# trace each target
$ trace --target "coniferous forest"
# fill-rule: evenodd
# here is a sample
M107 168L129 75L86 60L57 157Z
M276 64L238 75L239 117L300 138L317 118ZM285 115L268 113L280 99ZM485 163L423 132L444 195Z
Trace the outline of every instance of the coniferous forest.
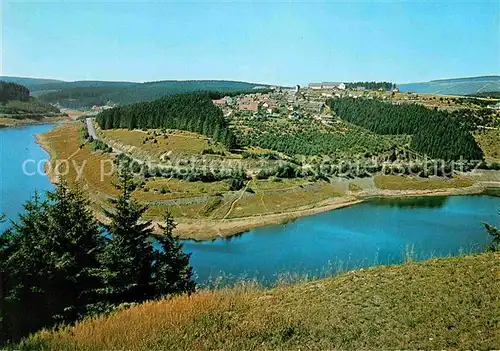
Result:
M30 96L29 90L25 86L13 83L8 82L0 81L0 103L3 103L7 101L12 100L28 101Z
M461 157L470 160L479 160L483 158L483 153L467 127L449 113L445 111L432 110L420 105L410 104L396 105L376 100L346 98L342 99L329 99L328 104L338 116L347 121L365 128L377 134L390 135L412 135L410 147L415 151L423 155L427 155L431 158L449 160L457 160Z
M199 93L188 93L169 96L150 102L146 102L115 108L101 112L96 119L101 128L105 129L122 128L134 129L135 128L163 128L184 130L203 134L212 138L222 143L230 149L236 147L236 140L233 133L225 119L221 110L213 104L209 93L203 92Z
M190 255L183 252L181 240L171 234L176 225L169 211L165 212L164 225L159 234L153 233L151 222L140 220L147 208L131 198L130 189L131 176L124 166L120 175L122 194L112 201L113 210L105 211L109 219L109 223L103 224L96 221L88 199L80 188L71 189L62 181L56 189L42 197L37 195L25 204L25 210L6 232L0 234L0 347L7 342L14 342L34 331L60 324L70 324L87 316L110 312L124 303L137 303L181 293L192 293L195 289L192 269L189 263Z

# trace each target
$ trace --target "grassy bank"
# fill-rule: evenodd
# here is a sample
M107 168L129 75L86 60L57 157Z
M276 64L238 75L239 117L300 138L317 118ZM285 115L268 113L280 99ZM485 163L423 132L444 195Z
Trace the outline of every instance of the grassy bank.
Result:
M471 180L465 177L455 177L450 179L441 177L426 178L414 177L407 177L396 175L378 175L374 177L374 181L377 188L385 190L432 190L469 187L474 184Z
M475 137L478 143L484 152L485 154L485 159L490 162L500 162L500 130L496 129L488 129L490 130L485 130L475 133Z
M228 289L199 292L191 296L182 296L167 300L149 302L111 315L98 317L58 331L42 331L32 336L21 344L20 349L95 350L113 349L154 350L177 349L312 349L496 349L500 344L499 306L500 296L498 285L500 254L489 253L477 255L438 259L395 266L387 266L349 272L336 277L266 290L250 284Z
M387 175L378 175L373 178L351 179L337 178L331 182L319 181L304 178L284 179L273 177L269 179L251 179L243 189L231 191L228 181L220 181L203 183L177 179L149 178L132 193L132 197L150 206L144 218L160 221L164 212L168 208L179 223L175 233L182 237L203 240L230 235L266 225L280 224L293 219L357 203L366 198L381 196L394 197L466 194L483 192L482 181L491 179L487 186L497 186L498 182L492 176L500 173L491 170L487 178L483 175L450 178L416 178ZM80 133L81 123L69 123L39 136L39 141L51 156L51 169L55 169L60 160L68 160L69 166L67 177L70 184L75 184L77 178L87 189L98 215L103 206L108 206L108 199L119 193L113 184L116 180L115 176L103 174L101 179L101 165L105 171L109 171L113 155L92 151L91 145L84 145ZM198 152L208 145L207 139L193 134L172 132L166 138L140 131L113 130L112 137L135 140L138 146L130 145L125 149L133 153L148 147L156 148L161 144L159 155L165 152L167 144L178 153L191 154ZM255 160L243 159L235 161L248 162L249 168ZM53 173L49 172L52 182L57 180ZM64 163L59 166L66 171Z

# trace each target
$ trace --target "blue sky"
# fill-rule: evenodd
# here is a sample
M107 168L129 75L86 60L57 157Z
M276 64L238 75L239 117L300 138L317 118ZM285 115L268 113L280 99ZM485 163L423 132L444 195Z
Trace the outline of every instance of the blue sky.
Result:
M34 1L26 2L2 0L2 58L0 74L73 80L114 80L145 81L169 79L226 79L289 85L320 81L386 80L401 83L446 78L493 74L500 74L500 1L442 2L257 2L104 2L45 2Z

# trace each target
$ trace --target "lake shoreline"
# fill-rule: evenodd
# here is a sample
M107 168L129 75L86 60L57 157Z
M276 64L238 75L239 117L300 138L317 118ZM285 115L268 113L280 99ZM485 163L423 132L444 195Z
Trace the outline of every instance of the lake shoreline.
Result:
M362 203L375 198L400 198L423 197L455 196L460 195L480 195L487 189L479 184L474 185L466 188L456 188L429 190L396 190L392 191L384 190L380 190L375 193L370 191L370 194L353 196L349 195L338 197L321 202L309 208L297 209L290 211L277 214L271 214L221 220L185 219L179 218L176 232L181 238L201 241L206 240L212 240L219 238L228 237L246 232L253 229L274 225L286 224L288 222L301 218L317 214L347 207ZM155 227L162 222L154 221Z
M20 127L31 126L51 124L62 124L72 122L67 116L56 116L52 117L46 117L42 120L22 119L0 118L0 128L15 128Z
M49 141L48 140L44 134L46 133L42 133L40 134L36 134L35 136L36 144L38 144L44 151L48 153L49 157L49 161L45 163L44 167L45 171L45 173L49 179L52 184L56 184L58 183L58 179L55 174L54 175L51 171L51 167L48 166L48 163L52 161L52 160L55 156L53 151L50 147Z
M175 218L178 224L174 233L183 239L189 239L201 241L233 236L254 229L274 225L280 225L304 217L350 206L361 203L374 198L386 198L436 196L469 195L483 194L487 187L475 180L472 186L456 188L448 188L417 190L410 189L404 190L386 190L372 187L355 192L349 191L345 195L327 199L312 205L299 207L292 210L279 213L271 213L238 218L234 218L215 220L211 219ZM49 154L50 162L56 157L48 139L44 134L36 134L36 143ZM45 172L51 183L56 184L58 180L57 176L51 172L51 168L46 163ZM152 220L155 232L160 232L161 221ZM100 212L95 210L95 216L100 220L106 220Z

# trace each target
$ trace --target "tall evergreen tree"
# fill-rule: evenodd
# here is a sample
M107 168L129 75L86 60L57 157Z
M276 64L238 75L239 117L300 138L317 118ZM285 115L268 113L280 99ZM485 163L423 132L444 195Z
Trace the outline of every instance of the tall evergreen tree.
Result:
M142 221L141 217L147 209L131 198L132 180L129 162L124 158L119 167L121 195L113 201L114 211L104 210L111 223L106 225L109 236L101 261L103 268L101 272L105 285L104 294L107 301L113 305L122 303L139 302L164 296L175 293L194 292L195 284L192 279L192 269L189 265L190 255L183 254L181 241L172 235L175 224L170 213L166 214L165 220L164 235L154 235L150 221ZM153 245L154 239L160 245L156 250Z
M151 273L153 257L153 248L150 239L152 232L150 221L140 221L147 208L131 198L131 187L132 177L128 162L122 162L119 167L120 177L120 185L122 192L118 198L112 201L114 208L113 212L104 208L105 215L110 219L110 223L105 226L108 232L109 237L105 245L105 249L100 259L103 266L102 275L106 287L104 291L105 299L114 305L124 302L136 302L143 301L153 296L151 285Z
M194 292L195 288L195 283L193 280L193 269L189 264L190 254L183 253L183 245L179 238L173 235L173 231L177 225L174 220L170 211L168 209L164 215L164 226L160 226L163 232L155 237L160 249L155 251L154 270L154 280L155 294L158 296L164 296L175 293L181 293L185 292L190 293Z
M59 269L60 289L62 293L61 302L65 301L63 320L73 320L82 317L93 310L93 306L96 301L95 291L101 286L100 278L96 275L96 271L99 267L98 255L103 246L103 238L91 209L89 200L85 197L79 185L70 190L64 180L57 187L55 191L47 193L47 197L51 205L46 208L49 220L50 237L61 237L53 250L58 258L57 265Z
M97 255L102 244L97 222L93 218L92 213L88 208L88 201L79 189L69 190L66 183L62 181L54 192L47 192L47 200L41 201L37 195L25 204L25 212L19 216L19 221L12 224L12 228L1 236L0 249L0 269L2 273L2 314L4 339L16 339L34 330L61 322L71 322L90 312L95 301L93 293L100 286L100 281L92 271L98 267Z

